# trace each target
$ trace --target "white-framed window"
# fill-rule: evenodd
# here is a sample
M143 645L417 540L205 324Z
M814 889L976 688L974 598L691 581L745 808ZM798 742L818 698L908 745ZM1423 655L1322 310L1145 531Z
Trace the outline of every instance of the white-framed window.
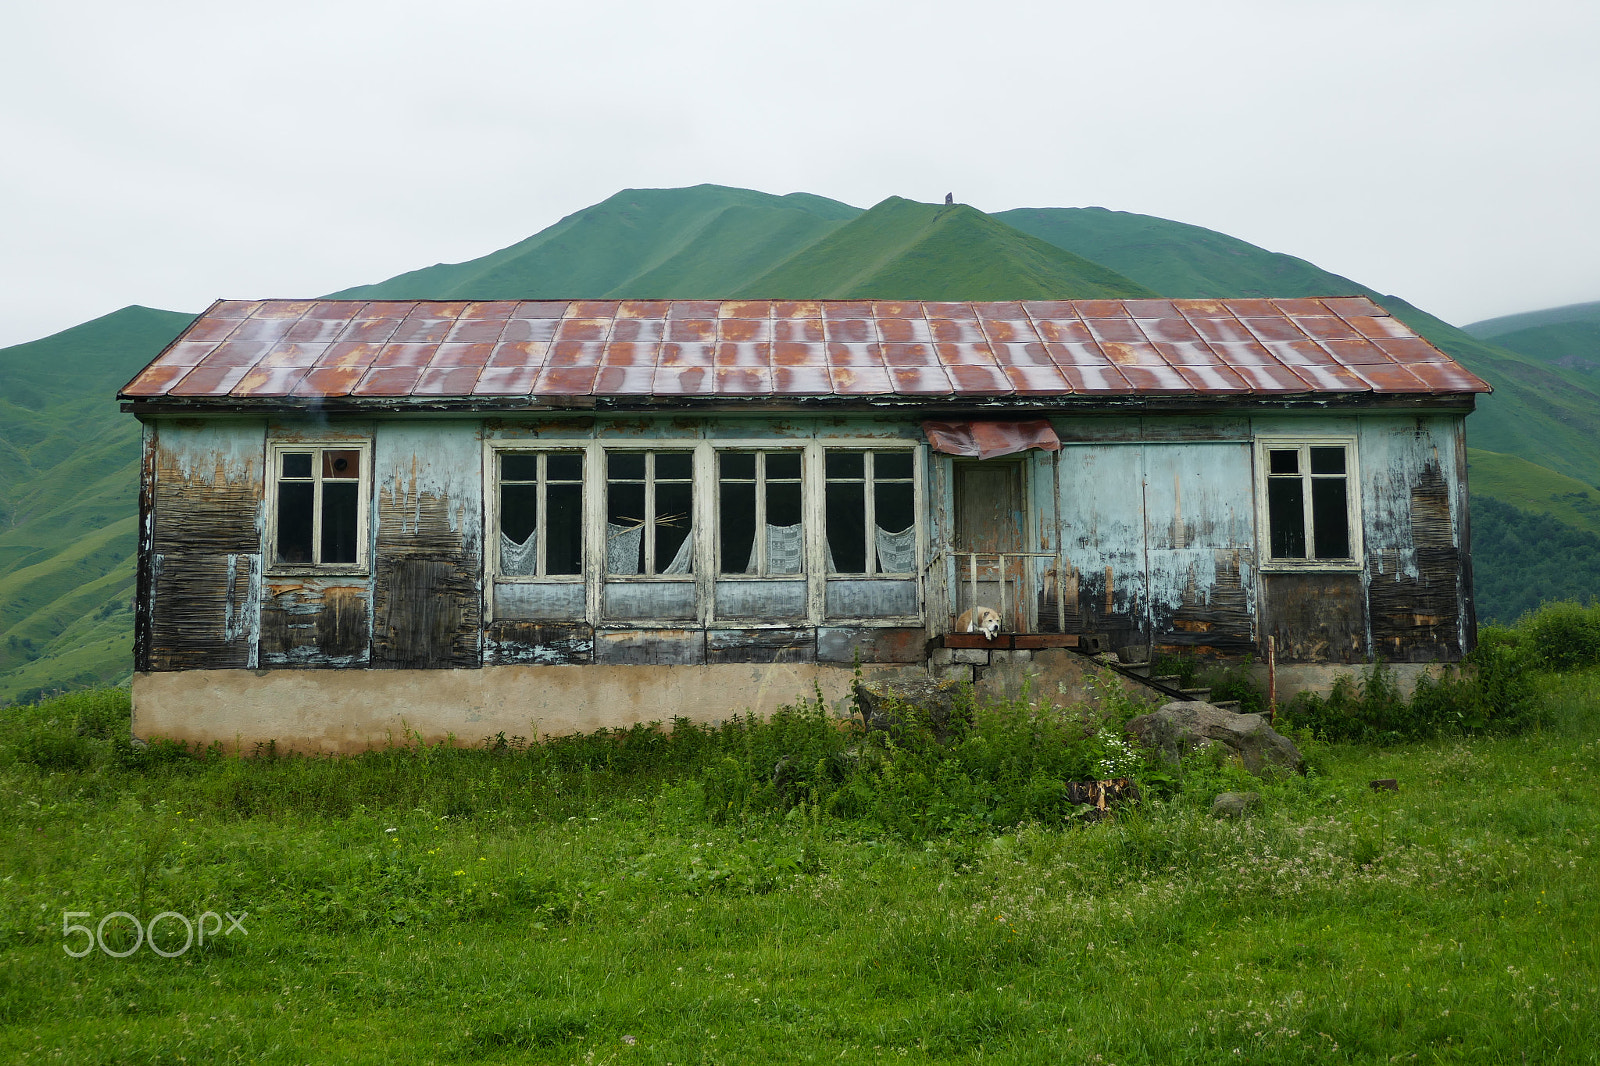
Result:
M498 575L518 579L580 579L584 572L586 451L578 449L516 450L495 450Z
M606 450L606 577L676 577L691 581L694 567L696 495L694 481L694 451L683 449L659 450Z
M915 452L907 450L829 448L824 452L825 482L824 520L827 551L827 570L830 575L882 575L911 576L918 572L918 521L915 485Z
M270 570L351 573L366 571L370 488L370 441L270 442L267 459L270 478L268 532L268 565Z
M917 444L871 440L645 439L632 435L618 439L490 440L485 447L486 540L490 581L498 587L489 608L495 617L681 626L688 617L709 624L816 624L833 617L903 620L920 614L919 576L927 524L921 511L923 464ZM883 607L864 583L883 586L892 604Z
M717 527L719 572L725 575L761 576L796 576L806 573L806 494L804 477L805 455L800 448L777 450L719 450L717 454L718 480L718 520Z
M1355 439L1350 437L1311 437L1307 438L1262 438L1257 440L1258 505L1262 565L1269 568L1359 569L1361 565L1361 524Z

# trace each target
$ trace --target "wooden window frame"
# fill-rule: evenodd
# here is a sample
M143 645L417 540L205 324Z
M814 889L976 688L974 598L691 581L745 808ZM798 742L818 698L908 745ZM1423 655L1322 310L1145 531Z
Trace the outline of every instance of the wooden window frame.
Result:
M1365 568L1361 498L1361 479L1356 437L1352 435L1263 436L1255 439L1255 490L1257 525L1257 567L1264 572L1360 572ZM1315 476L1310 471L1310 448L1343 447L1345 454L1345 504L1349 536L1350 559L1273 558L1271 523L1269 509L1270 451L1296 449L1300 455L1300 477L1303 487L1304 526L1308 552L1316 542L1311 483Z
M611 484L610 465L612 456L622 454L643 454L647 466L642 481L645 492L645 511L644 570L636 574L613 573L609 571L609 556L603 556L602 580L606 582L671 582L686 583L695 582L699 559L699 500L702 489L694 447L651 444L643 447L632 445L621 447L602 440L598 450L599 460L604 466L601 479L603 490L600 506L600 522L605 535L610 536L605 527L609 519L609 496ZM656 503L657 484L662 480L656 472L656 459L663 454L687 455L691 461L690 493L691 503L689 510L691 570L684 574L665 574L659 569L672 561L659 558L654 529L660 517ZM640 484L642 479L616 479L623 483ZM667 478L668 483L682 484L682 479Z
M486 499L489 572L493 581L513 583L560 584L587 584L590 560L593 556L591 502L594 496L593 474L594 458L586 440L566 443L553 442L536 447L528 447L518 442L495 442L488 465L489 487ZM501 567L501 488L505 481L501 473L501 460L506 453L539 455L537 480L514 479L513 484L536 484L538 507L535 574L503 574ZM580 536L583 548L578 574L546 574L548 538L544 535L549 512L547 504L548 480L548 455L558 453L578 454L583 459Z
M868 626L921 625L926 614L926 565L931 518L927 503L928 456L921 442L875 438L697 438L612 439L603 437L530 439L496 438L484 440L484 527L486 583L582 583L586 593L585 623L608 628L682 628L684 619L618 621L606 618L603 607L606 584L629 582L693 582L696 587L697 620L693 624L705 627L732 625L743 628L849 624ZM828 450L863 452L902 452L911 454L917 570L913 574L834 575L826 571L825 456ZM608 454L623 451L655 453L686 451L693 454L693 566L690 575L610 575L605 566ZM501 453L580 452L584 454L584 565L582 574L545 576L509 575L500 572L500 458ZM798 574L724 574L721 570L720 456L728 452L798 452L801 457L802 518L804 527L803 568ZM917 581L919 610L915 615L857 620L827 616L825 608L826 583L837 579ZM806 617L778 622L751 620L718 613L715 587L718 581L805 581L808 585ZM492 620L492 605L485 618Z
M265 540L262 553L266 561L265 573L273 575L367 575L370 571L370 550L372 498L372 442L369 438L346 439L268 440L267 456ZM312 547L314 555L321 554L322 510L322 491L321 454L328 451L355 451L360 454L357 487L356 561L347 563L301 562L281 562L277 560L280 484L286 480L282 474L282 455L287 454L313 452L311 481L315 486L312 509Z

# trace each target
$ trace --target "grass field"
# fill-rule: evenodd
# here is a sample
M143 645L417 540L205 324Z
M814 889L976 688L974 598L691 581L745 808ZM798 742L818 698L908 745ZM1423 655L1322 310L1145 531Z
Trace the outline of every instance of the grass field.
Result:
M1247 781L1230 765L1191 758L1165 798L1098 824L980 796L941 823L863 807L847 818L837 802L777 804L768 782L741 777L740 765L762 765L775 732L690 730L483 749L399 747L354 759L189 757L158 745L138 753L117 728L126 697L107 689L6 713L0 743L0 1060L23 1062L667 1062L948 1061L1138 1063L1209 1062L1588 1062L1600 1046L1600 881L1593 870L1600 824L1600 670L1535 676L1545 726L1517 737L1448 739L1384 748L1309 744L1312 772L1259 786L1262 808L1240 823L1210 818L1211 796ZM208 918L209 940L186 949L182 922L163 918L152 952L123 917L101 926L102 949L71 958L90 928L115 911ZM788 724L790 751L804 747L804 716ZM1400 793L1373 792L1368 780L1396 777ZM890 799L917 794L910 769Z

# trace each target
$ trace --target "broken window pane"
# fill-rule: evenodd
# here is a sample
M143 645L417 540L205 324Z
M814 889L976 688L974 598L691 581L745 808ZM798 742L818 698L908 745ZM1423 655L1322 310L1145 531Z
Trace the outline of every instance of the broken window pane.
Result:
M1312 516L1314 535L1314 556L1319 559L1349 559L1351 555L1346 487L1346 479L1342 477L1321 477L1312 479ZM1313 469L1316 464L1315 453L1322 449L1313 449ZM1342 449L1329 449L1340 451L1342 464Z
M355 563L357 559L359 488L357 481L326 481L322 487L321 557L319 561L323 563Z
M1268 477L1268 516L1272 558L1305 559L1306 538L1304 524L1304 497L1301 479L1297 477Z
M911 573L916 571L916 554L914 488L912 482L886 481L880 478L875 481L874 513L876 528L875 539L878 556L877 571L884 573ZM883 455L877 467L881 473Z
M545 575L577 575L582 571L582 484L546 484Z
M829 552L829 571L835 573L855 574L866 572L866 513L863 481L836 481L830 479L827 484L826 509L826 529Z
M313 563L313 543L315 482L298 482L280 482L278 489L276 558L279 563ZM310 456L305 455L306 469L309 474Z

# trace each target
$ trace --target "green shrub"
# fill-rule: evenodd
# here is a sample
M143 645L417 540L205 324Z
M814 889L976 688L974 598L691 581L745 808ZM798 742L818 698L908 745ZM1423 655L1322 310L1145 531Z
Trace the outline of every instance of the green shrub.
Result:
M1593 601L1586 607L1570 600L1545 604L1519 621L1516 628L1521 634L1519 645L1532 662L1540 668L1559 671L1579 669L1600 664L1600 601Z

